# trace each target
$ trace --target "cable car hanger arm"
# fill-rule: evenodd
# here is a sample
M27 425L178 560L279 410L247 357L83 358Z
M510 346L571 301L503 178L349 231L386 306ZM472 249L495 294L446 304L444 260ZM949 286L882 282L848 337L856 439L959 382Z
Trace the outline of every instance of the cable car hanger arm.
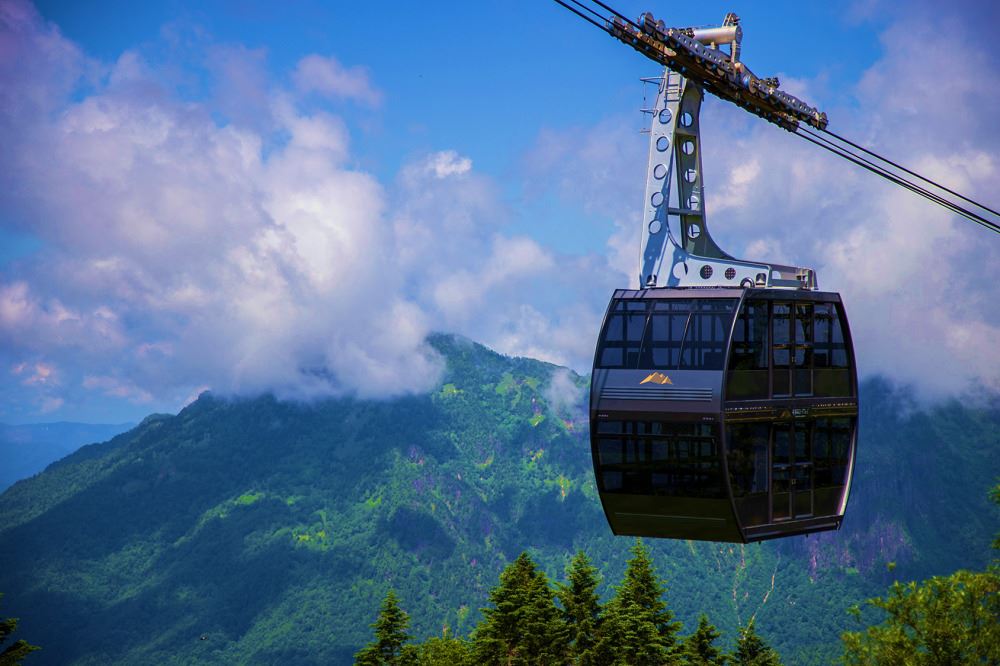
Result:
M1000 233L1000 212L980 203L828 130L826 114L780 89L777 77L759 78L740 60L742 33L738 17L730 12L720 26L705 28L668 28L647 11L636 23L599 0L554 0L560 5L654 61L690 80L701 88L855 164L994 232ZM915 178L982 211L971 210L948 199L945 195L931 191L908 176ZM826 136L820 137L800 125L808 125ZM601 7L607 14L595 10L594 6ZM728 53L718 47L729 45ZM875 159L876 163L860 153Z

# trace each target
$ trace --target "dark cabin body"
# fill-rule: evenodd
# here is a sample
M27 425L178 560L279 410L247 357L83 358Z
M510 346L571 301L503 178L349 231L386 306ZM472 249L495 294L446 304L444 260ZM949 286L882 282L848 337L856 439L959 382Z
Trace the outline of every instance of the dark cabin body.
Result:
M855 363L848 323L838 293L797 290L715 288L660 288L616 291L607 311L595 357L590 398L591 445L596 479L605 513L614 534L716 541L747 542L839 528L846 507L855 454L858 405Z

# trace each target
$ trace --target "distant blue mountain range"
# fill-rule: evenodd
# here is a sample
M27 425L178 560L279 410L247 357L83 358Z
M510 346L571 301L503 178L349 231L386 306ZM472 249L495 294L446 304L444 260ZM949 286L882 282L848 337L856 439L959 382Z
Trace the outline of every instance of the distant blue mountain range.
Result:
M0 424L0 493L21 479L30 477L42 471L50 464L72 453L85 444L105 441L134 427L134 423L112 424L94 424L67 422L54 422L22 425Z

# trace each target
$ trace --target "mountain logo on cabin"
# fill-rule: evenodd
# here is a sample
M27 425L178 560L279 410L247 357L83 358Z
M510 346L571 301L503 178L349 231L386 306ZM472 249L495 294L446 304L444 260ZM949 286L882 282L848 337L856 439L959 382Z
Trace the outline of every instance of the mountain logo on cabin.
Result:
M667 384L673 384L672 380L665 374L658 372L653 372L640 382L640 385L648 383L654 383L662 385Z

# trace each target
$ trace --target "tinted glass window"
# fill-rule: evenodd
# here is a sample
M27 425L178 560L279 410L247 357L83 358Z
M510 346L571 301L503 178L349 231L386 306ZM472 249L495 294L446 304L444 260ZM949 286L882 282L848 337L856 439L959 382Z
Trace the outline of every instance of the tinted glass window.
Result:
M746 301L734 324L732 344L730 354L727 394L728 399L764 399L769 397L770 391L768 370L769 348L769 332L768 303L764 301Z
M791 449L791 433L790 426L786 424L776 424L774 427L774 446L773 450L774 454L772 464L786 465L790 462L789 458Z
M851 418L834 418L832 419L817 419L814 434L814 448L815 484L817 488L841 486L846 483L848 467L850 462L850 444L853 425Z
M646 325L646 315L647 301L620 301L615 303L608 317L601 339L598 356L598 367L617 368L637 367L640 345Z
M722 369L725 356L725 350L730 319L729 315L724 313L713 313L695 312L691 314L681 350L680 368L715 370Z
M608 321L608 325L605 332L605 340L609 342L620 342L624 340L624 315L617 314L610 317Z
M820 368L848 368L847 352L838 309L833 303L815 305L815 367Z
M775 303L773 307L772 326L772 332L773 344L778 345L786 345L790 343L791 339L791 314L789 304Z
M797 303L795 306L794 342L797 344L811 344L813 341L813 304L809 303Z
M617 301L613 305L599 343L596 365L600 368L653 369L721 369L725 356L726 342L736 299L650 299Z
M613 347L607 346L601 352L598 363L599 367L608 368L619 368L624 367L624 349L621 347Z
M767 369L767 350L768 316L767 303L760 301L749 301L744 307L736 321L733 334L733 345L730 361L730 370L752 370Z
M704 312L730 313L734 310L736 303L736 299L702 299L695 301L698 304L693 309Z
M654 311L649 318L649 325L647 329L647 336L642 350L641 361L641 367L673 369L678 366L682 341L689 317L687 312Z
M812 303L795 303L794 308L794 319L793 323L794 341L795 346L792 355L792 364L794 368L793 381L794 395L813 395L813 376L814 312Z
M730 426L727 432L728 462L733 492L737 498L745 495L767 493L769 423L749 423Z
M599 460L602 465L613 465L623 462L623 448L622 441L617 439L601 439L598 444L599 450Z
M669 300L661 300L655 301L654 311L690 312L695 302L690 299L671 299Z
M831 358L831 366L837 368L848 368L848 362L847 352L841 322L841 318L838 312L839 308L834 309L835 314L832 318L831 327L831 347L832 351Z
M617 435L601 434L597 443L599 475L603 492L691 497L724 497L721 473L721 457L715 426L698 423L681 423L628 421L624 422L603 422L597 426L600 433L621 433Z

